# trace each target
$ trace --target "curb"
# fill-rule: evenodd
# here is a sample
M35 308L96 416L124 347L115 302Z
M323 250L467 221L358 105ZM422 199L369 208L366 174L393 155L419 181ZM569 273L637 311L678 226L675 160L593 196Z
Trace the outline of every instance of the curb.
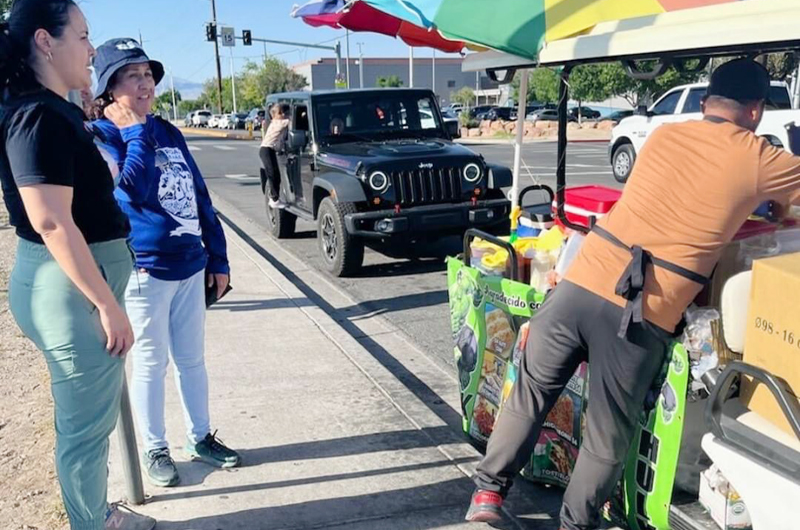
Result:
M479 139L459 139L454 142L463 145L514 145L514 139ZM606 144L610 142L610 139L568 139L568 144L583 143L599 143ZM523 144L540 144L557 143L557 138L546 138L544 139L527 139L523 141Z
M260 141L260 139L254 135L252 138L235 133L209 130L200 128L194 128L178 127L178 130L184 135L201 136L244 141Z

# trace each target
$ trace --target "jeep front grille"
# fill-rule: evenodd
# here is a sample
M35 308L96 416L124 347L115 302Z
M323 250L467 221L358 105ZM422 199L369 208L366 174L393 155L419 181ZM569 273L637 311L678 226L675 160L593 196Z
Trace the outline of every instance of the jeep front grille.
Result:
M462 187L461 168L449 168L425 169L417 169L410 171L396 171L390 173L391 182L395 192L395 197L400 206L454 202L460 202L462 195Z

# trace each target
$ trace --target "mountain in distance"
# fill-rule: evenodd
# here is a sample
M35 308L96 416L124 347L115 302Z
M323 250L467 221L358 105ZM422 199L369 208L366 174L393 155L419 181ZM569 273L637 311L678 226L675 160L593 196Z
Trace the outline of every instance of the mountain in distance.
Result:
M200 97L203 90L203 84L175 77L174 80L175 90L180 93L183 100L194 100ZM158 86L156 92L157 96L170 91L171 88L169 75L167 74Z

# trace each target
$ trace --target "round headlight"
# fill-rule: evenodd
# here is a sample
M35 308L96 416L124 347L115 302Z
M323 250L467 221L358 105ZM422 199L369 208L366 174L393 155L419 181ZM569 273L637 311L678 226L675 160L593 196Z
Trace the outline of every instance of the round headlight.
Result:
M480 180L482 176L482 172L480 167L476 163L471 163L464 167L464 177L469 183L474 183Z
M389 186L389 180L386 174L380 171L375 171L370 175L369 180L370 187L375 191L381 193L385 191Z

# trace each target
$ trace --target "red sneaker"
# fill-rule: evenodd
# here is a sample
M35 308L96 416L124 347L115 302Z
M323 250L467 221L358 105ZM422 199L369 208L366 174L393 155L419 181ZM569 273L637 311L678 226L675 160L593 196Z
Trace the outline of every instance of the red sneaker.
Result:
M494 522L502 519L501 508L503 501L503 497L497 493L484 490L476 490L471 499L469 509L464 520L471 522Z

